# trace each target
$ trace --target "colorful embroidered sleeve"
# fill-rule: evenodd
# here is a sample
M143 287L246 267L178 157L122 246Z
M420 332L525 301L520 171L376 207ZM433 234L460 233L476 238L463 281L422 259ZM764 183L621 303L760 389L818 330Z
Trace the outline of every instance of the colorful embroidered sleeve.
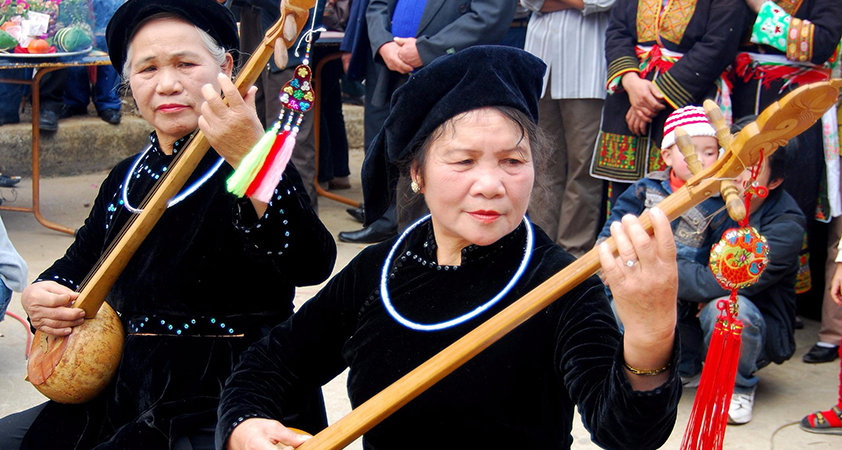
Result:
M834 0L815 0L809 10L802 7L797 11L788 10L768 0L762 7L752 29L751 42L770 46L786 54L787 59L794 61L822 64L834 58L842 33L842 9Z
M766 1L761 7L754 24L751 37L751 42L758 44L767 45L771 46L783 52L787 50L787 34L792 16L787 13L780 7L770 1Z

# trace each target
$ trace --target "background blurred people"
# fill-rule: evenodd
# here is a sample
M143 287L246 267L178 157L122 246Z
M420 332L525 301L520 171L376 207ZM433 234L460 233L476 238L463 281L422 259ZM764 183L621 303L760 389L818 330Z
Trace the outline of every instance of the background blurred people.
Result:
M612 9L606 36L606 55L608 62L608 95L605 101L599 138L593 154L592 175L609 181L607 196L610 200L616 199L631 182L641 178L650 172L663 169L659 151L664 121L673 110L689 104L700 104L705 98L718 99L720 104L728 104L727 84L723 77L724 72L734 59L747 12L745 4L736 0L702 0L682 2L665 2L661 0L618 0Z
M351 54L358 55L365 51L365 111L364 140L366 150L380 129L389 113L389 105L393 92L407 81L413 71L429 64L438 57L480 44L498 44L511 26L517 4L511 0L482 0L465 3L431 0L420 2L409 0L370 0L364 11L360 8L352 8L351 22L360 20L359 14L364 14L367 36L356 40ZM396 198L387 212L375 221L367 220L364 229L339 233L339 239L344 242L361 243L379 242L397 235L399 215L397 207L402 201ZM418 214L414 210L405 214L407 223ZM368 50L360 47L367 44Z
M547 189L538 189L533 197L529 217L563 248L578 258L593 247L598 229L603 181L590 176L589 172L605 96L606 63L604 50L609 11L615 0L523 0L523 4L533 11L526 34L525 50L541 58L548 66L548 72L544 77L544 89L540 103L539 125L555 139L554 157L549 163Z

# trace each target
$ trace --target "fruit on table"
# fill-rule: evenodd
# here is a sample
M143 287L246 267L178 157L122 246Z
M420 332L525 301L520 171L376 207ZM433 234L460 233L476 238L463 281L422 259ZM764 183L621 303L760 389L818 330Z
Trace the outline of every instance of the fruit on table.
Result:
M90 35L83 29L77 26L72 26L61 29L57 32L53 40L58 49L66 52L70 52L84 49L92 45L93 41Z
M37 54L41 54L50 52L51 47L46 40L42 39L34 39L27 45L27 49L30 53Z

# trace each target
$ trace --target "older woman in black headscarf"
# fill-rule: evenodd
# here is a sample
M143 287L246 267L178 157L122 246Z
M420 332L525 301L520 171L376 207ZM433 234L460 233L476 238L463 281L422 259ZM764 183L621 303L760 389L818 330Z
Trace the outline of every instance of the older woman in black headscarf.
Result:
M116 377L100 396L82 405L63 405L51 402L0 420L0 449L17 449L24 431L23 447L60 449L81 448L212 448L218 394L242 351L292 313L294 286L320 283L330 274L335 258L335 243L310 206L296 169L289 165L270 203L238 199L225 190L225 180L263 132L254 109L254 88L243 98L231 82L238 40L235 20L227 8L211 0L129 0L114 15L106 31L112 64L122 72L143 117L155 128L144 151L118 164L103 183L90 214L66 254L38 277L21 298L33 326L48 334L64 336L83 321L83 310L74 307L75 290L131 217L139 212L144 198L200 127L213 147L137 251L105 300L118 312L128 333ZM296 396L299 405L289 411L304 416L290 419L319 427L324 424L324 410L317 388Z
M218 446L234 450L269 450L277 443L295 448L305 440L282 422L296 391L318 387L349 367L348 393L355 408L575 260L525 217L536 176L549 147L537 128L537 106L545 64L528 53L505 47L474 47L436 60L395 93L390 117L367 154L363 169L367 209L381 215L388 205L390 190L405 183L429 208L431 215L421 219L395 239L365 249L294 315L246 352L223 390L217 434ZM655 207L651 212L656 236L651 239L635 217L626 217L612 229L620 256L615 258L605 245L599 252L604 274L611 285L625 334L619 332L599 279L593 276L364 434L365 449L492 448L503 446L531 449L570 448L574 409L577 405L594 441L608 449L648 449L662 446L673 428L681 385L676 374L675 313L677 283L674 244L667 217Z

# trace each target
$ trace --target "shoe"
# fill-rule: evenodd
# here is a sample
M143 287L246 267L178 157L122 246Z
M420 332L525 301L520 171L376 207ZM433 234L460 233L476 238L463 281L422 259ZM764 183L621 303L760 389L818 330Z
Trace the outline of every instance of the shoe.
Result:
M120 123L122 115L120 109L104 109L98 112L98 116L104 121L110 124L116 125Z
M816 343L803 357L803 362L808 363L822 363L831 362L837 359L839 352L839 346L828 347L820 346Z
M842 435L842 409L837 405L826 411L815 412L804 417L801 421L799 425L801 429L812 433L827 434Z
M688 377L680 376L681 381L683 388L696 388L699 386L701 375L701 371L695 375Z
M15 124L20 123L20 121L19 116L17 119L13 118L0 118L0 126L7 124Z
M87 108L81 108L73 107L66 104L63 104L59 111L58 114L59 119L64 119L75 116L82 115L87 115Z
M59 115L55 112L50 110L41 110L39 117L39 127L41 131L56 132L58 128Z
M347 208L346 211L353 219L361 223L365 223L365 217L364 210L361 206L357 208Z
M738 393L734 392L732 396L728 413L728 424L745 424L751 421L755 393Z
M21 180L21 176L11 176L3 174L0 174L0 187L12 187L18 184Z
M347 176L342 177L335 177L331 180L328 183L329 190L341 190L350 189L351 185Z
M397 232L396 228L385 230L380 229L376 224L372 224L371 226L355 231L339 233L339 240L343 242L352 243L377 243L391 238L396 236Z

